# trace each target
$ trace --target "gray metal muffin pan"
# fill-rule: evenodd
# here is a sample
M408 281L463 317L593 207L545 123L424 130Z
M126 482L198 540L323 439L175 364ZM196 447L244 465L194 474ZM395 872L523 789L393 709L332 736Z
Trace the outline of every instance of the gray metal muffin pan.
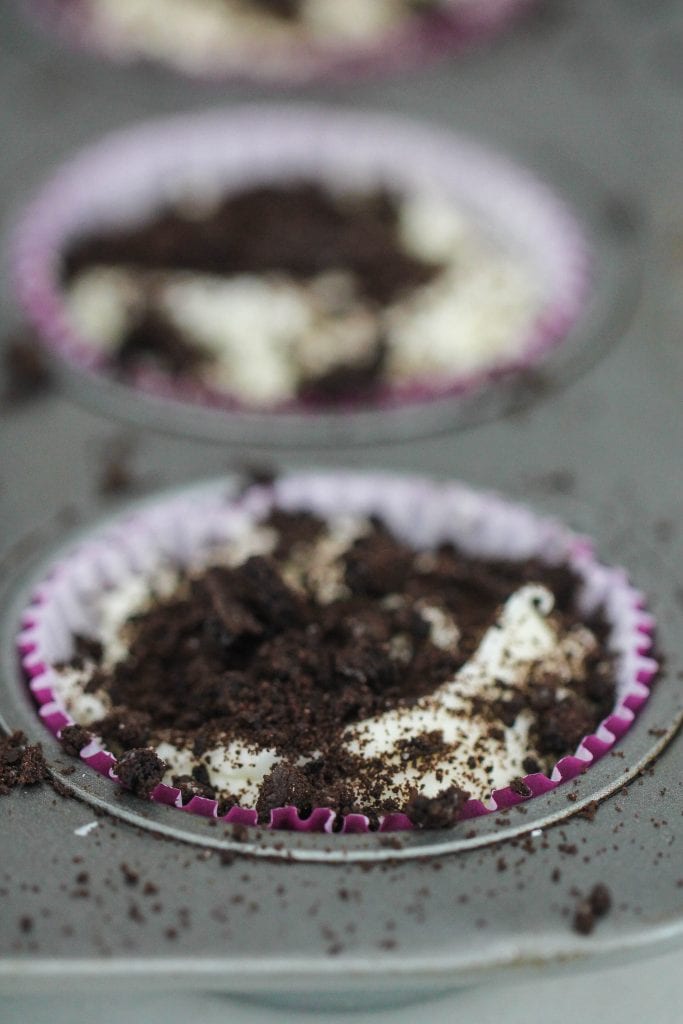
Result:
M502 817L482 819L450 834L412 835L393 848L382 837L260 836L240 844L220 827L114 793L109 783L65 758L36 719L18 677L11 637L26 588L43 561L65 540L68 522L85 529L113 507L96 489L107 442L122 435L120 428L53 395L2 413L0 722L42 739L54 768L78 799L41 787L0 799L0 992L79 987L202 988L303 1002L317 992L362 1006L423 997L443 989L550 967L587 967L610 958L638 957L683 939L683 742L674 736L683 709L683 614L680 455L683 445L680 388L683 358L676 335L676 280L683 281L683 259L673 243L683 237L683 175L680 158L681 74L666 55L682 21L676 3L603 0L585 6L546 0L547 13L485 51L401 80L321 92L316 99L393 109L452 125L512 150L562 185L576 165L597 187L580 211L597 240L608 238L616 277L608 319L619 326L617 343L606 348L602 320L587 343L601 358L561 389L539 391L524 409L469 429L399 444L279 450L279 464L373 467L429 473L497 489L553 513L594 537L604 560L626 565L656 614L663 671L644 713L617 750L577 780ZM0 155L0 194L7 220L46 167L101 130L140 116L217 102L216 89L188 86L152 69L119 70L61 53L7 12L0 41L0 80L15 109L2 113L5 144ZM131 461L141 487L176 486L233 469L245 451L131 428L136 447ZM578 898L599 881L612 889L614 907L587 938L572 931L571 918ZM577 813L593 798L601 801L593 821ZM273 452L251 448L248 458L267 462ZM6 302L0 314L6 329L16 318Z

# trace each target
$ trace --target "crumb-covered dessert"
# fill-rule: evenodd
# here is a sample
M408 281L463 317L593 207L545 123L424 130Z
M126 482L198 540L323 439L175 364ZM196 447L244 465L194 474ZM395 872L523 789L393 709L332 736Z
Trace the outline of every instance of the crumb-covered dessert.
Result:
M582 580L568 565L474 556L447 542L420 547L403 541L377 517L345 512L330 516L271 508L260 521L249 521L229 541L181 569L170 563L106 590L89 607L90 633L75 637L75 655L54 667L51 687L72 721L59 734L67 751L78 754L96 738L119 759L115 774L131 789L146 796L162 781L181 790L185 803L195 795L216 799L223 814L232 806L255 807L265 822L274 808L295 806L303 817L322 806L341 814L364 813L373 824L392 812L405 812L416 826L433 827L453 824L468 797L486 800L494 790L510 785L521 796L532 795L522 776L547 771L599 725L615 704L615 657L603 611L581 612Z
M257 186L225 195L194 196L165 207L148 220L81 234L66 250L63 260L63 279L70 317L79 334L100 350L117 373L130 380L150 369L176 379L189 379L251 407L282 407L296 399L317 404L368 401L386 389L470 378L515 361L522 353L543 304L542 288L529 261L506 242L487 231L467 209L452 198L430 192L403 195L383 189L340 191L309 181Z
M586 336L579 328L591 287L592 255L588 236L564 201L529 171L471 141L434 128L381 115L322 108L257 105L148 122L104 138L63 166L39 193L21 221L13 243L13 274L19 301L43 343L78 380L77 396L176 430L184 408L189 429L203 433L239 429L242 440L300 438L310 444L310 426L325 413L319 436L324 441L363 430L409 432L489 416L530 391L538 370L554 386Z
M162 60L193 73L242 63L249 54L268 63L267 73L285 72L297 54L309 50L331 56L349 50L375 47L394 32L412 22L417 32L419 17L440 12L452 14L462 8L466 11L482 0L315 0L77 0L62 0L62 7L76 8L77 16L88 24L90 33L103 41L108 49L134 56Z

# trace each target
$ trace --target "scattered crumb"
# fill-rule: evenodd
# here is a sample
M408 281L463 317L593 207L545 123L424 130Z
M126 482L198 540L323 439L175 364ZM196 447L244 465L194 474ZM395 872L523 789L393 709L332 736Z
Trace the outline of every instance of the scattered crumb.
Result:
M585 935L592 933L598 920L606 915L612 907L612 898L608 887L603 883L597 883L586 898L580 899L575 909L572 923L574 929L578 934Z
M8 736L0 736L0 796L8 794L14 788L34 785L48 778L49 774L40 744L29 745L25 734L19 730Z
M102 452L103 460L99 474L97 484L98 493L101 497L108 498L131 493L139 488L140 482L132 466L132 460L136 445L134 440L128 436L124 436L111 439L106 442Z
M136 886L139 881L139 874L126 863L122 862L120 865L120 869L127 885Z
M52 384L52 377L45 354L31 331L24 329L11 336L5 343L3 354L4 375L5 379L2 395L2 405L19 404L40 396L47 392Z
M116 766L116 773L122 785L133 792L136 796L148 797L161 781L166 771L166 765L151 748L134 748L123 755L119 760Z
M599 805L597 801L594 800L589 802L586 806L577 812L577 816L583 818L592 822L595 818L599 809Z
M451 786L431 798L416 794L410 802L406 805L405 812L415 826L419 828L447 828L453 826L458 820L463 805L469 798L469 793L455 786Z

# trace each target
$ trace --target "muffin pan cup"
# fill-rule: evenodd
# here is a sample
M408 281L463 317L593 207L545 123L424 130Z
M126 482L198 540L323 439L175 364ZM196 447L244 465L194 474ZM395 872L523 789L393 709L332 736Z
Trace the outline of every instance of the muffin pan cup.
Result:
M525 559L536 556L549 564L568 564L582 580L580 599L583 615L602 608L610 627L609 646L616 658L616 696L614 708L593 734L584 738L573 755L560 759L549 775L534 773L523 780L536 797L579 775L612 748L632 724L656 674L657 664L650 654L654 622L645 609L643 596L629 584L624 571L599 564L589 541L563 526L492 494L476 492L460 484L437 484L418 478L338 473L283 476L271 486L254 486L238 499L228 499L219 484L150 502L143 510L124 515L92 534L89 539L56 563L34 592L17 640L24 671L44 723L56 735L73 721L54 690L53 664L71 657L73 633L94 633L93 600L99 592L119 587L132 578L143 578L162 566L208 564L210 552L229 540L246 524L263 518L272 507L313 512L325 518L341 512L362 515L377 514L398 536L419 548L451 541L468 554L486 558ZM294 806L272 810L269 828L295 831L360 832L369 830L369 819L356 813L338 822L331 808L315 808L309 817L302 820ZM217 801L195 796L184 806L179 789L160 783L150 798L197 815L217 817ZM462 810L463 819L506 809L524 799L508 786L483 799L469 799ZM81 751L81 759L97 771L116 780L116 758L95 739ZM254 809L233 807L223 819L232 824L256 825L259 819ZM412 828L404 814L389 814L380 821L381 832Z
M271 438L296 434L309 441L325 417L335 419L336 436L352 435L358 416L406 415L437 409L446 423L458 401L485 405L488 396L533 376L566 343L589 301L593 272L591 242L568 205L529 171L485 147L451 133L383 115L310 107L255 106L148 122L107 137L67 162L40 192L21 217L11 247L14 286L20 304L50 354L79 378L81 392L108 386L107 404L120 411L133 399L145 411L146 422L160 418L184 427L191 411L231 427L243 439L257 432ZM454 372L383 386L369 403L361 400L333 406L295 400L264 408L194 380L146 370L129 383L118 381L97 341L80 335L70 319L60 275L63 254L73 239L98 228L143 220L173 200L186 195L218 195L258 184L275 184L305 178L335 189L388 187L400 195L435 193L457 202L481 230L523 260L539 284L541 307L526 331L510 345L510 354L467 374Z
M256 40L253 46L204 60L190 59L180 51L175 58L133 51L90 18L81 0L23 0L24 9L43 28L74 49L94 52L117 62L148 61L162 64L195 78L211 80L234 79L263 85L272 84L294 88L322 82L353 82L359 79L402 73L489 40L534 6L539 0L479 0L463 3L456 0L437 12L410 15L374 41L363 44L344 42L328 46L305 43L271 47Z

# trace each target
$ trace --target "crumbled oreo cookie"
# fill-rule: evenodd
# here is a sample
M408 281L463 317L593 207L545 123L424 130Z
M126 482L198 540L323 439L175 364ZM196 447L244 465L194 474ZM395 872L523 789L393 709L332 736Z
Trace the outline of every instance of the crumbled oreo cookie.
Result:
M149 308L144 310L128 332L116 353L115 361L118 368L124 376L150 364L158 366L173 376L189 375L206 361L206 356L202 349L193 343L156 309Z
M305 816L312 810L316 796L316 792L311 780L303 770L295 765L285 762L281 762L267 775L263 782L256 807L261 821L267 822L273 809L281 807L294 806Z
M65 752L71 756L77 757L82 749L86 747L92 740L92 734L87 729L80 725L75 724L64 727L61 731L59 737L60 741Z
M4 346L2 358L4 366L4 385L2 393L3 404L11 405L18 404L43 395L49 390L53 382L52 375L44 352L31 332L22 330L7 339Z
M133 467L133 456L135 449L135 440L129 436L120 436L108 440L99 454L99 471L97 483L98 494L104 498L112 498L128 494L136 490L140 483Z
M348 274L358 296L369 308L377 310L432 279L439 269L406 253L399 236L399 201L385 190L338 196L316 183L304 182L256 187L226 196L204 215L184 213L182 207L169 207L150 221L134 227L103 231L77 239L64 256L63 274L66 286L84 271L101 266L134 268L142 272L181 272L207 275L213 279L249 275L280 275L304 285L328 272ZM175 377L191 377L210 364L211 356L163 313L153 287L146 292L135 317L113 356L114 367L126 378L151 365ZM342 354L340 362L320 372L303 370L298 394L305 400L328 403L370 396L381 378L387 351L378 317L375 339L359 355ZM268 9L294 18L299 5L293 0L262 0Z
M295 20L300 16L302 7L302 0L252 0L254 7L261 9L265 12L287 21Z
M153 750L146 748L132 750L124 754L118 761L116 771L119 779L123 786L131 791L137 796L147 798L162 780L166 770L166 765Z
M611 894L607 886L602 883L597 883L586 898L580 899L575 909L573 919L573 928L578 934L587 935L592 934L598 919L603 917L610 911L612 904Z
M415 826L419 828L439 829L451 827L457 823L462 807L470 797L469 793L456 787L448 787L432 798L417 794L406 805L405 812Z
M162 739L186 752L194 768L174 773L184 803L196 796L215 798L227 807L236 800L215 783L210 756L231 738L254 749L273 751L277 760L262 783L256 806L263 822L275 807L293 805L305 816L315 806L331 807L338 815L360 812L376 824L381 814L404 811L420 827L449 827L457 818L468 791L467 771L432 800L417 790L407 799L393 784L396 765L347 747L341 738L347 728L429 696L456 673L473 654L509 596L530 581L547 587L556 596L555 618L567 628L577 621L578 582L570 570L530 561L515 563L476 560L445 544L426 554L411 549L377 521L368 521L356 540L350 539L324 572L315 553L329 544L329 525L310 513L277 510L261 525L274 535L272 553L254 556L235 566L215 565L181 579L175 591L134 615L124 626L128 655L109 668L102 666L97 647L81 641L75 658L81 666L88 655L94 663L85 692L105 695L113 710L89 727L119 759L120 778L131 790L147 796L164 775L164 765L151 748ZM545 672L526 687L500 684L500 699L471 697L471 710L482 736L479 758L486 756L487 743L501 743L522 712L530 722L529 755L523 769L548 770L552 758L572 752L580 737L594 730L614 696L610 657L599 645L568 690L567 680ZM397 740L396 754L402 765L419 772L447 762L452 753L437 728ZM435 641L424 607L457 621L457 642ZM512 789L525 799L533 794L522 778L513 778ZM597 638L606 636L606 626L598 615L588 624ZM316 587L334 587L324 601Z
M529 798L533 795L533 791L522 778L515 778L510 783L510 789L517 795L525 799Z
M611 893L607 886L603 883L598 883L592 889L589 896L590 905L595 916L599 918L605 916L610 910L612 906L612 898Z
M112 712L97 722L97 731L111 751L117 755L130 750L144 747L148 740L152 725L152 719L147 712L128 709L119 709Z
M0 736L0 795L8 795L15 787L33 786L47 779L49 774L40 744L31 745L22 731L16 731L8 736Z

